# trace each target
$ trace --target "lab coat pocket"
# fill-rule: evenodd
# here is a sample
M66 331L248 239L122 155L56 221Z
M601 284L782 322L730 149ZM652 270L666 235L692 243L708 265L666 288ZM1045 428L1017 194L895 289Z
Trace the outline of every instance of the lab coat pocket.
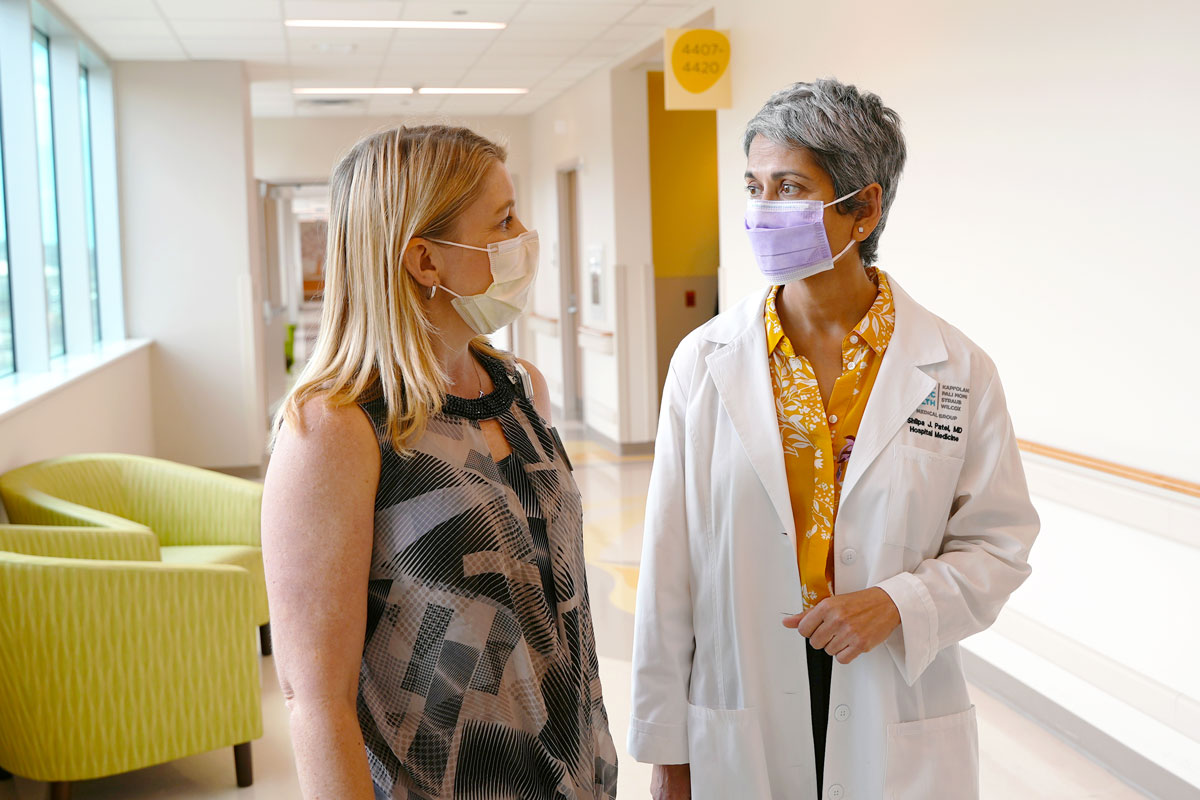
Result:
M936 557L939 553L942 539L949 517L963 463L961 458L934 452L910 445L897 445L893 463L885 528L885 544L907 548L917 557L913 566L923 558Z
M692 800L728 800L732 798L770 798L771 792L758 712L754 709L716 709L688 704L688 735Z
M886 772L886 797L890 800L928 800L932 798L953 798L957 800L979 800L978 755L978 735L975 706L965 711L941 717L888 725L887 737Z

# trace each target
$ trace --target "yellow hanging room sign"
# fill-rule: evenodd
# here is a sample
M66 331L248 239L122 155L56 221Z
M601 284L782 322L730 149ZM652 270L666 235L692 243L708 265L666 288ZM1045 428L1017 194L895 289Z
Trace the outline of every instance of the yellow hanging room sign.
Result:
M672 110L726 109L732 106L731 82L729 73L730 59L730 45L728 31L705 29L667 29L664 36L665 90L665 109Z

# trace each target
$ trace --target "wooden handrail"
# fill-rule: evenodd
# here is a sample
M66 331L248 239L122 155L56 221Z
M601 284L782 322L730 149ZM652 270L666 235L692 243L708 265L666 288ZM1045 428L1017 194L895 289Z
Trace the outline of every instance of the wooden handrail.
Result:
M558 318L549 317L535 312L529 312L527 318L533 321L541 322L556 325L558 325L559 321Z
M614 332L600 329L588 326L581 325L577 327L577 332L580 334L596 337L609 338L614 337Z
M1019 448L1026 452L1094 470L1135 482L1180 493L1195 498L1200 498L1200 484L1174 477L1148 471L1042 444L1018 438Z

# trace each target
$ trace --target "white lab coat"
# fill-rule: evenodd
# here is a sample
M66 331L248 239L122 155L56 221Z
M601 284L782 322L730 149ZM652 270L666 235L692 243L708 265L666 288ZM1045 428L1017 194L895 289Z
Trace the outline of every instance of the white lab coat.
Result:
M978 797L978 728L963 676L958 641L991 625L1006 600L1031 572L1026 560L1040 524L1031 503L1002 389L992 361L959 331L922 308L892 280L897 323L865 411L844 480L833 543L836 593L881 587L894 599L903 622L885 643L846 666L834 661L824 777L824 800L968 800ZM650 485L635 627L630 755L638 761L660 764L690 763L693 800L806 800L817 796L804 639L780 620L802 609L794 527L766 348L762 295L753 296L690 334L677 349L667 376Z

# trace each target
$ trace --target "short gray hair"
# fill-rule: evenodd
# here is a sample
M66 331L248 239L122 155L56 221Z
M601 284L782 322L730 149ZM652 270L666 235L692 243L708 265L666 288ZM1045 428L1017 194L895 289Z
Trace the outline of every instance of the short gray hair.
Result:
M874 264L879 243L906 158L906 148L899 115L885 105L875 93L859 93L857 88L830 78L807 83L798 82L775 93L747 125L744 137L744 150L748 155L751 142L758 134L779 144L808 150L819 165L832 179L836 198L877 182L882 186L882 215L876 229L860 244L859 251L864 266ZM853 197L837 205L840 213L852 213L863 206L863 201Z

